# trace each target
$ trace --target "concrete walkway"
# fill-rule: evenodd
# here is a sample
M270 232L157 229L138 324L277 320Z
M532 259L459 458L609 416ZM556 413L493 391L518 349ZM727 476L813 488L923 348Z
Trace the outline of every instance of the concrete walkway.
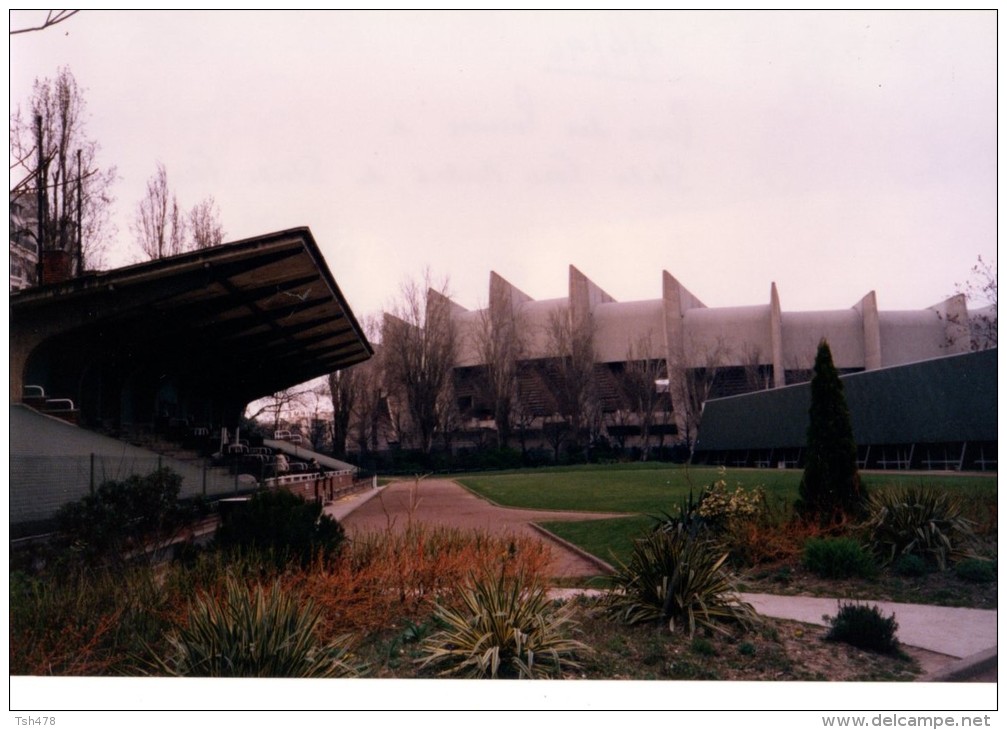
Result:
M352 494L328 504L324 509L324 513L341 522L348 516L360 507L379 495L382 489L381 487L373 487L363 491Z
M990 610L898 603L882 601L856 601L869 605L876 605L885 617L894 615L898 625L897 636L901 643L957 658L965 658L997 646L997 611ZM798 621L827 627L828 621L822 616L836 616L840 599L743 593L741 597L761 615Z

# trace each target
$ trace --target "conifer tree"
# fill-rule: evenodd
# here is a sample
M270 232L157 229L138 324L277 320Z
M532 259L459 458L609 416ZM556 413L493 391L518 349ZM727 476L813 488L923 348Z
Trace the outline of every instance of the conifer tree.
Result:
M800 498L797 504L798 511L807 517L813 517L825 522L838 520L857 509L863 497L857 466L857 450L842 382L835 367L828 343L824 338L819 344L811 384L811 400L805 468L800 487Z

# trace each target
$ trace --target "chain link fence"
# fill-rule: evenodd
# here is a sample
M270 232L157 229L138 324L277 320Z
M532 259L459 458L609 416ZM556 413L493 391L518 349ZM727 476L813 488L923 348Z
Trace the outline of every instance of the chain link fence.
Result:
M16 526L24 527L49 521L62 505L86 497L105 481L122 481L133 475L144 476L165 466L183 476L179 498L203 496L211 498L254 489L259 482L256 476L210 466L208 461L185 462L156 456L122 454L114 456L97 454L57 456L12 454L10 458L10 522L13 534Z

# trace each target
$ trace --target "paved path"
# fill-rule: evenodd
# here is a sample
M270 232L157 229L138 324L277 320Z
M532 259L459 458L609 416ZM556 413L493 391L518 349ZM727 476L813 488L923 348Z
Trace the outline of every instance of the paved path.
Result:
M549 511L506 508L498 506L477 496L455 482L443 479L421 479L417 487L414 481L395 482L385 487L367 492L353 500L328 506L326 512L336 517L349 533L404 529L410 521L479 530L504 535L531 536L549 543L552 554L550 574L554 577L585 577L598 575L603 572L596 561L577 550L547 537L530 525L534 522L591 520L627 516L623 514Z
M902 643L957 658L967 657L997 645L997 611L876 601L861 601L870 605L876 605L884 616L894 615L898 625L897 636ZM798 596L784 596L764 594L741 594L742 598L753 606L762 615L820 625L829 625L823 616L836 616L839 599Z

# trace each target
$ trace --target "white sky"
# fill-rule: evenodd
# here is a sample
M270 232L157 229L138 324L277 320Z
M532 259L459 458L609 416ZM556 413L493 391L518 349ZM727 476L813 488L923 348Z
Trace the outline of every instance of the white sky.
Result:
M27 102L32 81L68 64L87 96L89 134L101 143L100 160L118 166L116 266L140 258L128 224L159 160L184 208L215 195L229 241L307 224L357 316L378 312L394 298L402 281L429 266L436 278L447 277L456 300L468 309L486 304L491 269L536 299L566 296L568 264L573 264L619 301L660 298L662 269L668 270L710 307L768 303L771 281L777 281L784 311L850 307L873 288L882 310L924 308L951 294L977 259L996 259L997 83L996 12L414 12L83 12L53 30L10 37L11 107ZM36 16L14 11L15 27Z

